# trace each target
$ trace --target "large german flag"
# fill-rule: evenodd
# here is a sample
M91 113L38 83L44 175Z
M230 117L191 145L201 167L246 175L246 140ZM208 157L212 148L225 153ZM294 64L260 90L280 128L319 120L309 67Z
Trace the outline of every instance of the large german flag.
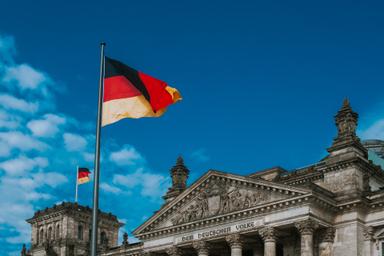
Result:
M181 99L179 92L162 81L145 74L130 67L116 60L105 57L105 68L104 91L102 121L102 126L114 123L124 118L159 117L166 111L166 107Z

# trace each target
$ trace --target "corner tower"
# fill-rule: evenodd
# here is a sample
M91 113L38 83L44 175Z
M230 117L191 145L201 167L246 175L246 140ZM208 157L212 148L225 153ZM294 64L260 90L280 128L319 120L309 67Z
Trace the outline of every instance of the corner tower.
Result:
M92 212L91 208L82 206L76 203L64 202L49 208L35 212L34 216L26 221L31 225L32 229L31 246L29 255L33 256L40 256L44 255L55 256L84 256L89 255L89 246L90 240ZM115 216L110 213L105 213L100 211L98 242L98 250L102 252L106 251L110 248L117 246L119 229L122 225ZM24 253L27 250L23 248Z
M356 130L358 122L358 114L352 110L348 99L345 99L341 108L338 112L335 117L335 121L338 131L337 137L334 140L332 146L328 150L331 157L347 153L353 153L367 158L367 150L361 143L359 139L356 134Z
M182 193L187 187L187 180L189 176L189 171L187 167L185 166L183 158L180 155L177 159L175 166L171 167L170 173L172 180L172 187L169 188L168 191L164 197L163 197L166 202L169 202Z

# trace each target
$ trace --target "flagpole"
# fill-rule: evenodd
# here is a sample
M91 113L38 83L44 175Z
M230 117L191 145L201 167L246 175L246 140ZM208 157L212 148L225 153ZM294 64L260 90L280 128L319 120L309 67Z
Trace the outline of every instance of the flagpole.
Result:
M77 168L76 175L76 183L75 198L75 203L79 202L78 201L78 180L79 168L77 165L76 170Z
M98 220L98 208L99 191L100 155L100 139L102 115L103 90L104 84L104 77L105 65L104 60L105 62L104 49L106 44L102 42L100 45L101 54L100 57L100 76L99 80L98 101L98 109L97 120L96 133L95 156L95 160L94 164L95 170L94 177L93 204L92 221L92 225L91 250L91 256L97 256L97 242Z

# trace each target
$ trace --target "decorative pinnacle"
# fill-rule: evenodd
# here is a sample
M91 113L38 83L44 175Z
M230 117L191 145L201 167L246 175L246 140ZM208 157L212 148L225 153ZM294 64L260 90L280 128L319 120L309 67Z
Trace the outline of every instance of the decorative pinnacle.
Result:
M183 156L179 156L177 159L176 164L177 166L182 165L184 166L184 161L182 157Z
M350 107L350 103L348 98L346 97L343 102L343 107Z

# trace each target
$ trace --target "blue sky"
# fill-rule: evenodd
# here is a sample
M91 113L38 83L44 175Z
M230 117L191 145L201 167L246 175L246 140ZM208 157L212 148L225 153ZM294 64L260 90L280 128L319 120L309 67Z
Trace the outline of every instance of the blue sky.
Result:
M243 174L278 165L290 170L316 162L322 158L336 133L333 118L345 97L349 98L354 109L360 113L359 133L361 137L384 139L384 33L384 5L382 1L323 1L316 3L312 1L112 1L68 1L60 3L53 1L16 1L4 0L0 17L0 201L2 210L0 214L0 255L17 255L22 243L30 240L30 230L24 220L32 215L35 210L63 201L73 200L75 171L76 165L92 167L96 110L99 56L99 41L107 41L107 55L163 80L180 90L184 99L159 119L126 120L102 129L102 172L101 209L115 213L126 223L125 230L131 231L161 205L161 197L170 182L168 172L179 154L183 155L191 173L190 181L194 180L210 168ZM91 183L80 186L80 203L89 205L91 198Z

